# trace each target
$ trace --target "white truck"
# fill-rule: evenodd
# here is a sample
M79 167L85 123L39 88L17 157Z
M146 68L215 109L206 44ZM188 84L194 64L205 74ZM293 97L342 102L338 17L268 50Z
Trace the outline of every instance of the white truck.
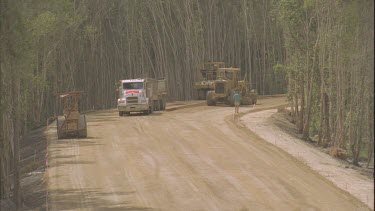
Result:
M138 78L139 79L134 79L120 80L118 89L119 93L119 97L117 101L117 107L119 112L119 116L127 115L133 112L141 112L148 115L154 111L165 110L166 104L166 93L167 95L166 86L166 82L164 79L160 80L149 78L142 79Z

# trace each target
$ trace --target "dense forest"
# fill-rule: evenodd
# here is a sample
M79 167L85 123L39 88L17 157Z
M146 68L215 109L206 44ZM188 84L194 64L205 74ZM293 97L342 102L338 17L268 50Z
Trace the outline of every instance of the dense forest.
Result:
M301 133L307 138L317 136L319 146L341 150L352 158L353 164L357 165L361 154L365 153L369 164L373 157L374 130L374 1L370 0L208 0L201 1L195 0L105 0L0 0L0 156L1 200L14 197L14 201L20 200L19 176L19 141L30 131L45 125L46 119L58 115L60 109L54 94L58 92L81 90L85 92L80 104L81 110L101 109L115 107L116 97L115 84L118 79L144 77L166 78L170 100L190 100L196 97L191 85L198 79L197 64L207 61L223 61L229 66L241 68L243 75L261 95L287 93L294 122Z

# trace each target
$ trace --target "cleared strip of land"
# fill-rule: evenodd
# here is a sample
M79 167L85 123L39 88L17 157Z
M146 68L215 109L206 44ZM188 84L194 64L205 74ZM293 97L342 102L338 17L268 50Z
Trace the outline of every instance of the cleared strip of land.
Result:
M237 117L232 115L234 107L220 106L213 107L197 106L169 112L155 112L149 116L137 115L119 117L115 109L88 114L88 139L78 139L57 140L53 125L47 132L50 140L48 177L49 183L49 208L54 210L77 209L161 210L292 210L298 209L327 210L368 210L368 207L358 200L335 186L328 180L312 170L304 164L278 148L266 142L253 133L236 125ZM266 109L285 104L285 97L259 99L257 107L241 107L241 111L248 111L254 109Z

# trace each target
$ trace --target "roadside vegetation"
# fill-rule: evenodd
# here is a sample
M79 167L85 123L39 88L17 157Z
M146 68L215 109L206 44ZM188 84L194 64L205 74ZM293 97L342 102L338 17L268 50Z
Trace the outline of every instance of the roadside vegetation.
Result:
M374 28L374 1L303 1L285 0L277 1L273 4L276 15L284 31L286 58L285 62L274 66L275 70L284 72L288 81L288 95L291 105L293 120L301 134L307 139L318 135L318 146L331 147L331 155L344 158L350 157L354 165L357 165L361 155L366 154L367 167L372 160L374 143Z
M192 86L198 78L197 65L205 61L223 61L229 66L242 68L243 75L261 95L288 93L294 123L305 138L317 136L319 145L341 151L352 158L353 162L357 166L361 154L367 155L367 160L371 161L373 156L374 132L374 1L315 0L242 0L238 1L222 0L189 1L181 0L113 0L109 1L89 0L33 0L29 1L15 0L0 0L0 201L10 200L20 208L22 199L20 159L20 144L28 132L46 125L47 119L57 115L61 108L54 96L57 92L80 90L85 92L80 104L81 110L100 109L114 107L116 97L115 84L119 79L143 77L166 78L170 100L190 100L195 98Z

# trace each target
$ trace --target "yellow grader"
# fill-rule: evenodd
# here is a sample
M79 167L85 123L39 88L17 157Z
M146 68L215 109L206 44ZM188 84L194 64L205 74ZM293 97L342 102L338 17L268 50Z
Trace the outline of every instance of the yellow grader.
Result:
M78 110L78 99L83 92L77 91L78 92L73 92L61 93L57 94L58 98L62 101L64 107L63 112L63 116L58 116L57 121L57 131L58 139L61 139L71 137L83 138L87 137L87 128L86 117L84 114L80 114Z
M207 62L198 65L198 69L200 78L199 81L195 82L194 87L195 90L197 90L198 98L199 100L203 100L206 99L207 92L213 90L214 90L214 86L213 82L217 79L217 72L218 68L222 68L226 66L224 62Z
M212 106L216 105L217 102L224 103L229 105L234 106L234 101L233 96L237 90L241 95L241 105L245 105L256 104L257 100L257 92L254 90L250 90L250 84L243 80L239 80L241 76L239 68L218 68L217 73L217 79L213 81L214 90L208 92L206 97L207 105Z

